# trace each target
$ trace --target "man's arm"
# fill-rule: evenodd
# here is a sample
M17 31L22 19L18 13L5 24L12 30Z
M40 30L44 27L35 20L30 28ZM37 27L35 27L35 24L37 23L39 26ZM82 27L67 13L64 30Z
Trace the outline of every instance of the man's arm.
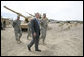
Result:
M31 27L32 33L33 35L35 31L34 28L34 20L31 20Z
M35 27L34 28L35 24L35 20L31 20L31 27L32 33L34 37L36 36Z
M12 25L14 28L16 24L14 20Z

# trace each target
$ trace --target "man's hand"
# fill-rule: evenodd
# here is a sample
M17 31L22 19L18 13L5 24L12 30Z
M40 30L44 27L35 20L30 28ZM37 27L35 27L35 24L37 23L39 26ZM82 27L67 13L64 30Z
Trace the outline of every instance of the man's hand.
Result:
M35 31L33 35L35 38L36 34Z

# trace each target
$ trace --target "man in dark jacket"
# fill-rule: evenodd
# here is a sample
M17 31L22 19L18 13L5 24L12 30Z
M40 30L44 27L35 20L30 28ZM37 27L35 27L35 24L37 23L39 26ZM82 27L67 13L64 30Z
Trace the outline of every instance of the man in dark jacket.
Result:
M31 20L31 25L32 37L33 38L29 45L27 46L29 51L31 51L31 48L34 43L35 43L35 51L37 51L41 52L41 50L39 50L38 46L39 42L40 30L40 26L39 25L40 23L38 19L39 19L39 13L36 13L35 16L35 18Z

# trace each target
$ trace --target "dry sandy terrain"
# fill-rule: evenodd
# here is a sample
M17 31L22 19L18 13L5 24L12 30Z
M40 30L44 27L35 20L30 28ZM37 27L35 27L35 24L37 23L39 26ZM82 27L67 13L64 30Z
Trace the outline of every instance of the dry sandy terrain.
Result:
M51 29L47 31L46 41L45 43L47 44L43 45L41 40L39 46L39 48L43 51L41 52L36 52L33 45L32 49L31 47L32 51L33 52L29 52L27 48L27 43L28 45L31 40L31 37L28 41L27 38L27 32L23 32L22 35L21 39L22 43L21 44L17 44L16 40L15 39L14 31L12 27L10 28L6 28L6 30L1 30L1 56L83 56L83 24L79 24L76 26L72 26L70 30L64 30L63 28L67 27L66 26L65 24L62 28L58 26L60 25L58 24L54 23L56 24L49 24L49 26Z

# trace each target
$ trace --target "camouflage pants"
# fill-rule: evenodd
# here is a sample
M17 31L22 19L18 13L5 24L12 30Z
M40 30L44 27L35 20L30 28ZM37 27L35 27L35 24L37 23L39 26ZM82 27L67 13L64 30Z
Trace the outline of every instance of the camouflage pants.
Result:
M22 31L20 30L16 31L15 30L15 35L16 41L20 41L20 39L22 35Z
M31 37L31 30L32 29L28 28L28 32L27 39L28 39L30 35Z
M46 36L46 30L47 29L43 28L41 30L41 39L43 40L43 44L44 43Z

